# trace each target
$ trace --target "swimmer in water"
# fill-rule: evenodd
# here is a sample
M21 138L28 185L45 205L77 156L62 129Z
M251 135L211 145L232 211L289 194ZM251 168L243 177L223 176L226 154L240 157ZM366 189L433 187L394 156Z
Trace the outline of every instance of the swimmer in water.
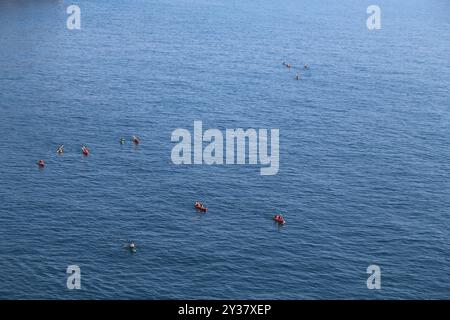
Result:
M60 145L57 150L57 154L61 154L60 155L64 153L64 145Z
M297 73L295 78L296 80L300 80L300 74Z

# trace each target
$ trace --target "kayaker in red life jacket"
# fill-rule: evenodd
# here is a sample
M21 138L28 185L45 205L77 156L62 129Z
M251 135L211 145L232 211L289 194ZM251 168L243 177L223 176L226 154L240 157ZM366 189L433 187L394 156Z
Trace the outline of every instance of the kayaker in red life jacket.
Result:
M83 145L81 149L83 154L86 156L88 156L90 152L88 148L87 147Z
M283 224L285 223L285 221L282 215L278 214L274 216L274 219L275 221L280 223Z

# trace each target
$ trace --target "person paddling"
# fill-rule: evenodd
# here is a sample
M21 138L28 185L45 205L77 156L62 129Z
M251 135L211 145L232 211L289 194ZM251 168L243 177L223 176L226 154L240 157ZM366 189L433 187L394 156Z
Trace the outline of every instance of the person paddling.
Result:
M84 156L88 156L90 152L88 148L87 147L83 145L81 149Z
M134 135L133 135L132 139L133 143L137 145L138 143L139 145L140 141L139 137L138 137Z

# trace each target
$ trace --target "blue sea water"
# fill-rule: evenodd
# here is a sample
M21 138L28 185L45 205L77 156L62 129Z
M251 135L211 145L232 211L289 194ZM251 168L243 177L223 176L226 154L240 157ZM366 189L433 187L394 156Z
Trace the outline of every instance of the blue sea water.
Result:
M450 2L444 0L376 1L381 8L382 30L368 31L366 9L373 1L234 0L34 1L0 1L0 299L448 299L450 295L450 195L450 91ZM171 160L171 132L178 128L192 129L194 120L202 120L204 128L278 128L280 132L280 171L275 176L261 176L257 165L175 166ZM66 289L66 266L75 264L81 267L81 290ZM81 7L81 30L66 29L66 8L73 3ZM367 266L375 264L381 267L381 290L367 290ZM273 213L283 212L288 223L280 229L271 220ZM201 215L192 209L195 200L205 201L210 210ZM139 250L133 255L122 248L128 240L135 240ZM293 80L297 69L307 62L310 66L299 81ZM81 143L90 146L91 156L83 157L79 150ZM137 148L128 140L136 133L143 141ZM55 155L58 143L67 146L64 156ZM48 166L39 171L36 160L44 159ZM291 71L281 65L284 60L294 66ZM126 145L118 144L121 137L127 137Z

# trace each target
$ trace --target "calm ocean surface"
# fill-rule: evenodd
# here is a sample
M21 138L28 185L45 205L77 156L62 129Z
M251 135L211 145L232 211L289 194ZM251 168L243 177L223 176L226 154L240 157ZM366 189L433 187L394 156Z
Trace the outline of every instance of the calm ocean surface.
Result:
M336 1L141 0L129 1L8 1L0 2L0 299L17 299L430 299L450 298L450 92L450 2L446 0L376 1L382 11L382 30L368 31L366 9L373 1L356 0ZM194 119L203 121L203 128L280 128L280 172L274 176L260 176L259 166L177 166L171 163L171 132L178 127L192 130ZM81 7L81 31L66 29L66 6L75 3ZM73 264L81 266L81 290L66 289L66 267ZM382 290L368 290L366 268L372 264L380 265ZM279 229L270 218L277 212L284 213L288 224ZM192 209L194 200L204 201L210 210L202 216ZM297 69L307 62L311 67L300 81L293 80ZM122 247L129 239L137 242L139 252L132 254ZM79 150L81 143L89 146L92 154L84 159ZM141 136L142 144L135 148L128 139L133 134ZM66 153L58 158L55 151L58 144L66 145ZM48 165L42 171L37 168L36 161L43 158ZM281 64L284 60L295 67L290 71ZM119 137L127 137L127 144L119 145Z

